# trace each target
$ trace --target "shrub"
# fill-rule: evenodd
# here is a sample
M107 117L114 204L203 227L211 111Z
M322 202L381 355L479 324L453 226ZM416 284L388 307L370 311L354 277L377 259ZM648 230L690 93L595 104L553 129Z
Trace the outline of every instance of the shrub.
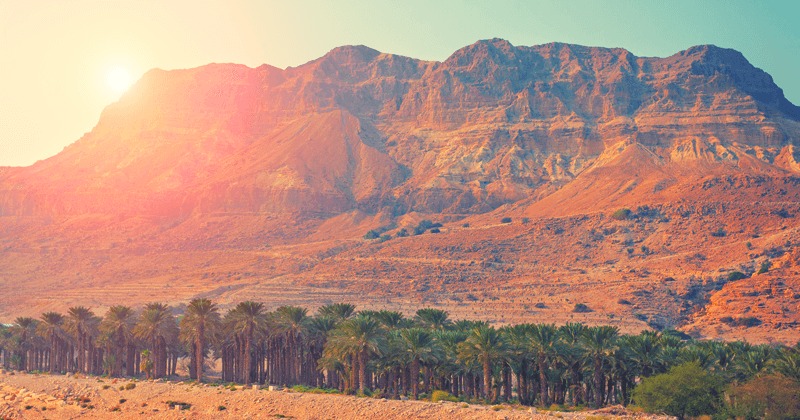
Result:
M406 228L402 228L396 233L396 237L406 237L409 235L407 230Z
M729 393L732 404L728 408L728 413L731 418L762 418L766 420L779 419L800 419L800 401L798 397L800 393L800 383L774 374L755 378L745 383L731 386Z
M365 234L364 239L368 239L370 240L379 238L379 237L378 233L373 230L370 230Z
M512 218L508 217L505 217L501 219L501 223L510 223L512 222Z
M218 411L222 411L227 409L226 408L224 405L220 405L217 407Z
M615 220L627 220L631 213L631 210L627 209L628 208L623 208L612 213L611 218Z
M119 399L119 403L122 404L126 402L127 400L123 398L124 399Z
M522 223L525 224L529 223L530 219L527 217L523 217L521 220Z
M783 209L781 209L776 211L774 210L771 212L772 214L780 216L782 218L788 218L792 217L792 213L791 215L787 210Z
M750 250L752 247L752 243L748 241L745 245L748 250Z
M470 224L469 223L465 223L461 226L464 228L469 228L470 226Z
M503 408L501 407L503 406L498 405L496 405L492 407L492 410L494 411L498 411Z
M771 266L771 262L767 260L761 264L760 268L757 273L758 274L762 274L767 272Z
M630 301L620 298L617 302L618 304L627 305L631 305L632 303Z
M578 313L592 312L592 310L586 305L582 303L576 303L574 307L573 312Z
M385 235L381 235L380 238L379 242L382 242L380 243L387 241L391 239L391 235L387 234L383 234Z
M667 414L683 419L687 416L714 415L722 406L722 393L724 385L720 380L707 373L696 363L686 363L672 368L666 373L643 379L640 385L634 389L634 398L638 406L649 412L663 411Z
M540 308L544 308L547 306L544 303L540 302L537 303L533 306L536 308L542 309Z
M453 396L452 395L445 391L439 390L437 390L432 392L431 397L431 402L447 401L456 402L459 400Z
M722 237L726 236L726 233L723 228L720 227L718 230L714 231L713 231L709 234L714 237Z
M746 278L746 275L743 273L738 271L734 271L734 272L729 273L727 277L728 281L735 281Z
M109 389L110 387L110 385L103 385L102 388L104 390Z
M440 233L440 230L437 228L432 228L429 232L433 234Z
M124 386L125 391L126 390L131 390L135 388L136 386L136 384L134 383L129 383Z
M634 316L637 319L642 321L646 321L647 320L647 316L643 314L639 313L635 313Z

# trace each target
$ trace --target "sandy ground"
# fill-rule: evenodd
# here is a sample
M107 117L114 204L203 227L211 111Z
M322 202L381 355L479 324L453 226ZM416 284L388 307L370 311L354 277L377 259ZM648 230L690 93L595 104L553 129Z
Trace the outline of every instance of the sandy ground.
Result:
M272 419L276 418L315 419L455 419L463 420L534 419L585 419L590 416L625 419L669 420L674 418L630 413L619 407L611 407L601 410L576 413L539 413L508 406L496 411L489 406L448 402L440 403L363 398L345 396L247 389L243 390L241 386L235 391L218 387L194 386L180 382L137 381L134 389L126 390L118 389L132 381L68 376L0 371L0 419L143 419ZM167 400L192 404L189 409L169 408ZM221 405L227 409L218 410Z

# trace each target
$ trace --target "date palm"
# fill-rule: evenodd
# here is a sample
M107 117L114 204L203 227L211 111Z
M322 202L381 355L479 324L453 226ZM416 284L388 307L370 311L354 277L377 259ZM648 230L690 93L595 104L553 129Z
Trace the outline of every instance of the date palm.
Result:
M358 363L358 372L353 372L358 375L361 393L363 394L367 385L367 365L372 354L379 355L386 351L387 345L385 331L377 320L359 315L341 324L331 335L329 342L334 349L334 353L342 356L349 355Z
M434 339L432 332L426 329L420 328L405 329L400 331L402 353L410 363L411 369L411 386L414 400L418 399L418 393L420 366L421 363L432 363L441 357L442 349L440 345Z
M123 359L123 355L128 341L132 339L135 324L136 320L134 311L129 307L121 305L117 305L108 309L100 326L101 330L108 336L113 339L115 351L115 364L113 368L113 374L117 375L121 374Z
M597 326L586 328L583 333L582 342L587 351L587 355L593 360L594 378L594 390L595 408L599 408L602 404L603 400L602 395L604 382L603 365L603 361L613 353L616 348L616 344L619 331L617 327L611 326Z
M251 381L251 351L254 339L255 333L259 330L266 328L267 320L267 315L264 309L264 304L251 301L246 301L238 304L231 313L231 319L233 323L234 329L237 333L243 333L244 341L244 374L245 384L249 385Z
M218 307L208 299L204 298L194 298L187 306L185 314L180 323L181 333L185 342L191 343L195 343L196 377L198 382L202 382L205 357L206 345L213 338L215 333L221 325L221 321Z
M19 349L21 370L29 370L27 353L30 348L29 338L34 334L38 322L32 318L26 317L17 317L11 331L19 336L19 340L18 345Z
M51 347L49 372L54 373L55 371L60 349L58 345L59 339L64 335L63 324L64 319L63 315L55 312L46 312L41 315L41 319L40 330L44 336L48 338Z
M418 310L416 313L416 317L425 327L436 330L443 330L450 327L452 325L452 321L448 319L449 313L443 310L431 308L424 308Z
M75 338L78 343L78 371L82 373L86 371L86 348L89 332L96 327L96 316L90 309L82 306L69 308L67 315L66 324L68 329L75 334Z
M149 343L154 360L154 377L159 378L166 375L167 342L171 341L178 336L178 327L173 314L170 309L166 305L158 303L153 303L147 305L138 320L134 328L134 334L139 338Z
M550 363L564 351L564 347L560 339L559 331L554 324L540 324L532 327L529 333L531 351L538 366L540 378L540 396L542 405L546 407L550 405L548 373Z
M482 363L484 380L485 394L487 401L490 399L492 384L492 364L494 360L505 356L506 352L506 347L504 339L496 329L484 324L475 327L469 334L467 338L461 345L459 356L464 359L471 359L476 360Z
M317 312L317 316L326 316L334 318L341 322L345 321L353 316L355 312L355 305L347 303L337 303L333 304L325 305L319 308Z

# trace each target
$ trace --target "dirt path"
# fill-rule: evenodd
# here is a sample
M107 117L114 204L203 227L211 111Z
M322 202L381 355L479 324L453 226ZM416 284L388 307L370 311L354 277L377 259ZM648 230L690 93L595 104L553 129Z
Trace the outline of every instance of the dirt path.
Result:
M575 413L537 413L508 406L496 411L488 406L446 402L437 404L425 402L391 400L332 395L246 389L239 386L235 392L221 387L197 386L176 382L137 381L133 389L119 390L133 381L57 375L13 373L0 370L0 419L146 419L264 419L287 418L315 420L380 419L457 419L461 420L538 419L552 420L559 418L582 420L589 416L613 418L667 420L672 418L630 414L614 407L599 411ZM180 406L170 408L166 401L171 401L192 404L187 410L180 410Z

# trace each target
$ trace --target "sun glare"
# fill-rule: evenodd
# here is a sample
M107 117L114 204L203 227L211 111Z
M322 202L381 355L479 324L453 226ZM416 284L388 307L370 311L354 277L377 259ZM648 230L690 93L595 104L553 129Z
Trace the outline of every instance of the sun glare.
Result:
M129 72L125 68L119 67L112 67L109 71L107 77L107 82L110 88L115 91L120 92L125 91L130 85L131 81L131 77Z

